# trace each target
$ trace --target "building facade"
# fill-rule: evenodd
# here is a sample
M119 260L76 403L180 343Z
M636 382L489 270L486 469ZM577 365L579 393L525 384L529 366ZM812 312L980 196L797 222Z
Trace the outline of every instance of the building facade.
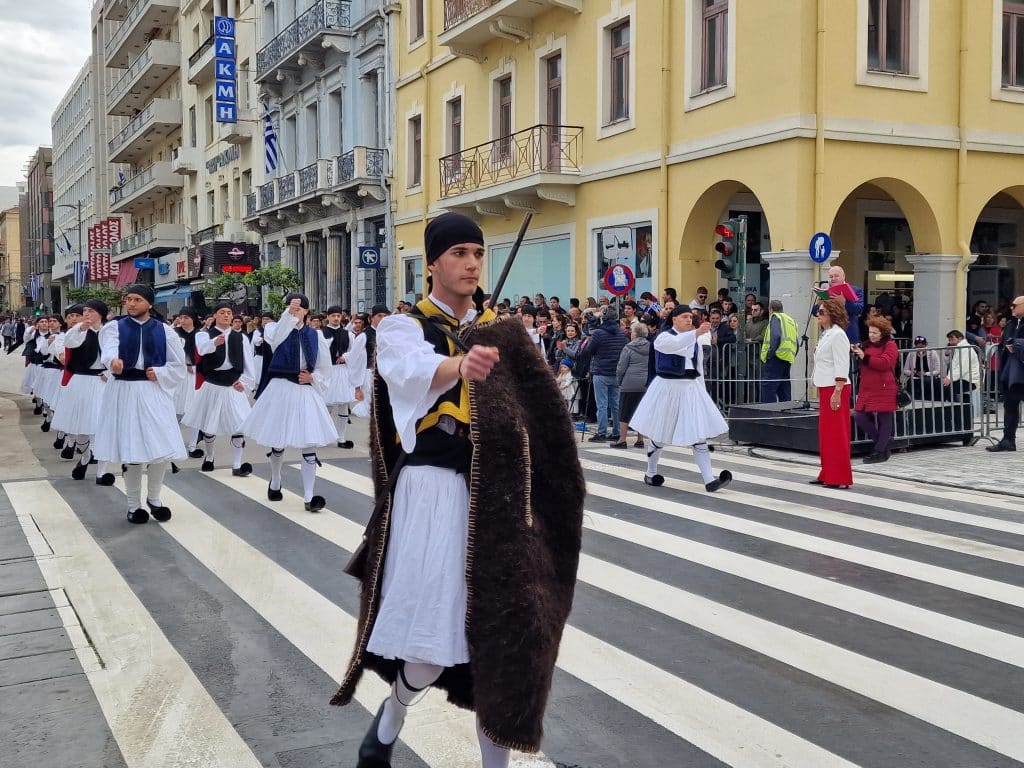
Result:
M246 201L246 225L261 237L267 260L291 266L300 273L313 307L322 310L334 303L359 311L391 296L393 270L388 267L391 247L390 194L393 111L390 61L388 51L392 21L388 13L398 7L383 0L298 0L260 3L258 25L260 48L253 59L260 132L267 131L266 114L280 152L253 170L259 181ZM263 139L256 146L263 153Z
M18 310L26 305L26 298L22 293L21 259L20 208L14 206L0 211L0 311L9 312Z
M798 316L810 299L809 241L817 231L831 234L838 262L871 299L898 292L914 298L915 326L934 337L962 323L967 298L1001 301L1022 289L1024 270L1018 269L1024 194L1024 4L1007 0L858 0L839 4L808 0L785 3L739 3L734 0L403 0L396 38L396 115L400 149L395 170L396 240L403 245L398 296L411 299L423 291L422 230L427 221L443 209L464 211L480 220L489 241L488 278L497 274L525 211L534 212L534 224L504 293L597 296L609 266L626 263L635 275L637 292L673 286L687 300L699 284L716 285L714 226L733 215L748 216L748 289L765 296L787 294ZM792 294L793 275L807 286Z
M54 252L52 151L50 147L39 147L26 166L26 192L20 199L21 273L32 286L35 295L30 296L31 304L47 311L60 311L60 286L54 286L51 279L54 262Z

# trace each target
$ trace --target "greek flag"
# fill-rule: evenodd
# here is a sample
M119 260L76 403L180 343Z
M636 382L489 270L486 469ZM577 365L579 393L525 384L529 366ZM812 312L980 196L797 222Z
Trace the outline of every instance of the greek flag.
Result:
M71 242L67 233L64 233L64 251L69 254L73 254L74 252Z
M266 103L264 103L264 132L265 154L265 173L269 175L277 171L279 157L278 138L273 123L270 111Z
M38 274L31 274L29 277L29 295L34 303L37 303L39 299L41 285L40 284L40 278Z
M80 260L76 260L73 264L74 269L73 278L75 287L81 288L85 286L88 278L88 266L87 262Z

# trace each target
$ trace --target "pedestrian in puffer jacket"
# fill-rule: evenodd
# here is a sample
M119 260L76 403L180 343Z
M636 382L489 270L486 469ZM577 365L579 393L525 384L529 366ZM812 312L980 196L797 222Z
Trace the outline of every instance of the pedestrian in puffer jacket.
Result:
M615 378L618 361L623 347L628 343L629 339L618 324L618 314L614 307L607 306L602 309L601 324L591 333L589 341L583 349L581 355L582 360L589 363L589 371L593 386L597 412L597 433L588 440L595 443L610 440L617 442L621 439L618 430L619 393ZM612 435L608 435L608 427L612 429Z
M648 363L651 345L648 336L648 327L640 322L633 322L630 327L631 340L621 351L616 371L616 379L620 391L619 412L619 433L621 437L619 441L611 443L609 447L627 448L628 423L632 417L646 389L648 377ZM638 435L634 447L644 447L643 435Z

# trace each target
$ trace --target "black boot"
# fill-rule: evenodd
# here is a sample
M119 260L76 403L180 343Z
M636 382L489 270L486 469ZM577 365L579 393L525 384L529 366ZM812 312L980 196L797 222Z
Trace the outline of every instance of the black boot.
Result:
M378 730L385 703L382 703L359 749L358 756L357 768L391 768L391 757L394 747L394 742L387 745L380 742L378 736Z

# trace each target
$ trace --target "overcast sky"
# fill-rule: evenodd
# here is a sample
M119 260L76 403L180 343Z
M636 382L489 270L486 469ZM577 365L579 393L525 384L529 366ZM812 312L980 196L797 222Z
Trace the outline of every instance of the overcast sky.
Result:
M38 146L51 144L51 115L90 53L90 17L92 0L0 0L0 137L0 186L9 186L24 178L23 167Z

